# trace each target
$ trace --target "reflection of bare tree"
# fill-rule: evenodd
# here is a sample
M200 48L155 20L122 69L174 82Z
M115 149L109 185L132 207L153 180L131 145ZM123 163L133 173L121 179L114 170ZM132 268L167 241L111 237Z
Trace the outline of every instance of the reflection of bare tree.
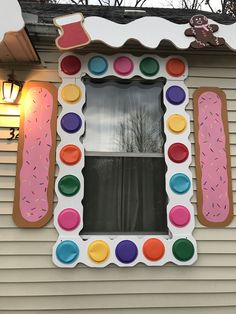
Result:
M162 132L161 120L157 121L154 121L150 111L147 111L144 107L140 107L134 112L129 114L125 120L118 125L118 140L116 140L116 143L119 147L119 151L132 152L163 152L163 145L164 141L163 137Z

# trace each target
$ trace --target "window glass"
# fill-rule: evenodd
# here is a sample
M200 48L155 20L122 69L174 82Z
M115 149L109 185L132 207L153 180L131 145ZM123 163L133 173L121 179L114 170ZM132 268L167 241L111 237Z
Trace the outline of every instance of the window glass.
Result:
M165 190L165 175L166 169L163 152L164 137L163 132L163 113L161 95L163 83L157 82L146 84L137 81L122 83L114 81L99 83L86 79L86 107L84 111L86 123L86 133L84 140L86 151L84 174L84 197L83 201L84 209L84 227L81 234L95 234L150 233L167 233L167 227L166 208L167 198Z

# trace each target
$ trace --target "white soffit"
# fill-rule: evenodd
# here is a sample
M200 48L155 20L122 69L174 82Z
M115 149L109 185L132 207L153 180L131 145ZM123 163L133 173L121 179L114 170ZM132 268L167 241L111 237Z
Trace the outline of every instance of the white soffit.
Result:
M0 1L0 18L1 22L0 35L0 62L29 62L38 61L38 58L33 46L24 28L25 24L22 15L21 8L17 0L9 0L7 1Z

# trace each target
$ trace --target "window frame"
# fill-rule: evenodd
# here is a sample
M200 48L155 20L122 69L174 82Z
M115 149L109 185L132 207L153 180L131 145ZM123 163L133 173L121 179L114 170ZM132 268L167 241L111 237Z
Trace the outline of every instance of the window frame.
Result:
M54 246L53 251L53 262L60 267L75 267L78 263L82 263L88 266L102 268L112 263L122 267L131 267L141 262L149 266L160 266L172 261L175 265L191 265L197 260L197 255L196 242L192 234L194 227L194 209L190 200L193 194L192 174L189 168L191 161L191 144L189 140L190 130L190 121L189 116L185 109L189 101L188 89L184 82L188 75L188 68L186 60L180 56L172 55L166 58L162 58L156 55L150 54L144 54L139 57L126 53L122 54L107 55L98 53L90 53L86 55L81 55L67 52L61 55L59 59L59 75L62 79L62 83L59 88L58 93L58 100L62 107L62 111L58 119L57 131L61 139L57 149L57 161L59 168L59 173L55 185L55 190L58 197L58 202L54 212L54 224L59 234L57 241ZM133 235L129 234L125 235L94 235L86 236L86 240L79 234L83 227L83 209L82 202L84 189L83 182L84 180L82 172L84 165L84 148L80 139L85 131L85 120L82 109L86 101L86 88L83 82L83 77L86 75L95 79L99 78L103 79L109 76L129 80L134 76L138 76L145 80L154 80L158 78L165 78L166 82L163 89L163 101L166 111L164 114L164 133L166 138L164 146L164 157L167 168L166 177L166 191L168 199L167 209L167 219L168 235ZM73 207L75 203L81 218L81 222L75 230L71 231L66 231L62 229L58 223L58 216L63 209L67 207ZM73 173L76 173L81 185L79 192L74 197L66 197L61 194L58 188L58 182L65 175ZM122 263L116 258L115 250L118 244L124 240L128 240L132 241L136 244L138 251L136 259L129 263ZM72 262L68 264L60 261L57 256L57 248L65 239L73 242L79 247L79 256ZM78 146L83 154L80 162L73 166L67 166L60 160L59 156L61 148L67 144L74 144ZM143 246L146 241L152 238L158 239L164 244L165 252L161 259L154 261L147 259L143 253ZM62 130L60 122L63 115L71 111L75 112L82 118L82 126L78 132L74 134L67 134ZM105 241L109 247L109 255L103 262L96 262L88 256L88 248L90 244L98 240ZM173 252L173 246L179 239L188 239L191 243L194 249L193 257L185 261L177 259ZM189 223L183 227L178 227L172 223L169 217L170 211L173 207L180 204L189 210L190 218ZM175 163L168 157L168 149L170 145L177 142L183 143L188 148L189 156L183 163ZM190 179L190 188L185 194L178 194L174 193L170 186L170 178L177 173L183 173ZM60 66L64 57L72 55L75 56L81 61L81 69L76 75L67 75L62 71ZM120 57L127 57L133 60L134 66L133 72L124 77L118 74L113 67L114 61ZM107 71L101 75L95 75L89 70L88 65L89 60L96 56L102 56L107 60L108 64ZM148 57L153 58L158 62L160 67L158 73L154 76L150 77L143 74L139 67L141 60ZM79 88L81 92L79 100L72 104L68 104L61 95L62 90L68 84L76 84ZM172 86L179 86L184 90L186 97L184 101L178 105L174 105L169 102L166 96L166 91ZM175 113L185 117L186 127L182 133L174 133L168 126L168 118ZM169 75L166 66L168 61L175 58L179 59L185 64L185 72L179 77Z

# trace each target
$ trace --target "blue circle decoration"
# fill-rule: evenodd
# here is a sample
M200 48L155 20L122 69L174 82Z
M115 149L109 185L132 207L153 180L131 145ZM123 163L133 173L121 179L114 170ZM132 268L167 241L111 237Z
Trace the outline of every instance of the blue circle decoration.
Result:
M68 264L72 263L78 258L79 254L79 249L75 242L68 240L61 242L58 246L56 250L56 255L59 261L63 263Z
M88 67L90 72L95 75L100 75L104 74L107 70L108 66L107 60L104 57L100 56L95 56L91 58L88 63Z
M133 242L129 240L122 240L117 246L115 252L117 258L120 262L125 263L129 263L133 262L136 258L138 254L138 250L137 247L134 242Z
M179 86L174 85L174 86L169 87L166 92L166 97L169 103L171 103L173 105L178 105L182 104L185 100L186 98L186 94L184 90L184 89Z
M82 125L82 121L79 115L75 113L71 112L69 112L62 117L61 121L61 125L62 129L68 133L74 133L78 131L81 127Z
M189 177L182 173L178 173L174 175L173 175L170 180L170 186L171 190L177 194L182 194L186 193L190 189L191 183Z

